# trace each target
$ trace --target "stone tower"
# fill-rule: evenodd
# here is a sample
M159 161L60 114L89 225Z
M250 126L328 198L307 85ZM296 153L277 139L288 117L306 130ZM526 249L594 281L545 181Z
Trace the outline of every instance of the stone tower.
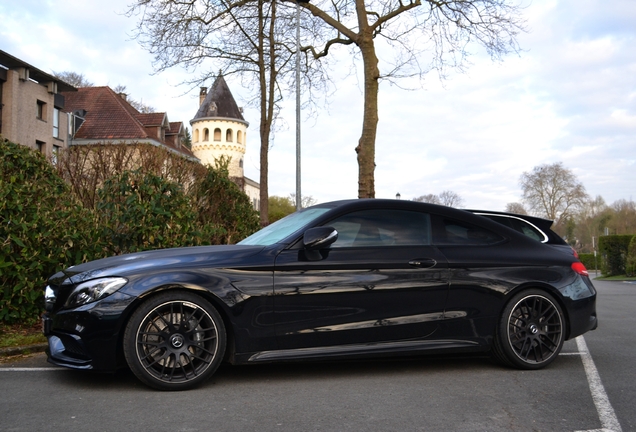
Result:
M192 129L192 152L201 160L202 164L214 166L215 159L225 156L230 158L229 171L230 177L244 178L243 166L246 147L246 130L249 124L243 117L242 110L237 105L222 75L220 73L209 90L203 86L200 90L200 106L195 116L190 122Z

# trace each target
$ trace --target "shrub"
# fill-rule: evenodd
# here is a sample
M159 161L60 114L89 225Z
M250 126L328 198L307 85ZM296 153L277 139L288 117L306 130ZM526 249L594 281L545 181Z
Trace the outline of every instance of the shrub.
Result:
M227 159L220 159L214 168L208 166L203 177L194 184L192 190L192 198L198 213L198 223L205 241L214 244L227 244L239 241L256 231L260 228L259 215L253 208L248 196L234 183L230 180L227 169Z
M61 177L67 181L72 191L82 202L86 208L96 208L98 201L97 191L102 188L106 180L110 179L127 171L139 170L143 174L150 173L181 185L187 193L189 188L197 177L203 175L205 168L198 163L186 159L164 148L142 143L116 144L106 142L101 144L72 146L61 152L58 159L57 170Z
M228 177L226 160L214 168L207 168L148 146L131 146L132 157L126 155L125 146L102 146L94 149L73 147L64 151L57 166L53 166L38 152L0 138L0 321L9 324L19 322L26 324L35 322L42 310L44 285L48 277L69 266L110 255L150 249L236 242L259 229L259 219L248 198ZM126 170L136 163L143 167L134 171ZM100 161L108 166L99 166Z
M604 275L612 276L625 274L627 251L633 235L612 235L608 236L603 236L599 238L599 250L603 260L602 263L602 271Z
M98 192L97 208L99 213L102 237L108 244L110 254L119 254L151 249L187 246L201 244L200 237L196 224L197 214L192 208L189 198L185 195L181 186L149 172L143 173L139 170L126 171L105 181L103 186Z
M35 322L42 310L45 281L49 276L70 265L98 258L103 255L103 248L96 235L96 226L93 214L87 211L74 199L65 183L56 173L52 165L38 152L0 138L0 321L11 324L20 321L26 323Z
M579 253L579 258L580 260L585 266L588 270L596 270L597 262L595 258L593 253Z
M269 213L268 211L269 222L272 223L296 211L295 204L291 201L289 197L270 196L268 201L268 205Z
M634 235L631 240L628 247L626 265L626 276L636 276L636 235Z

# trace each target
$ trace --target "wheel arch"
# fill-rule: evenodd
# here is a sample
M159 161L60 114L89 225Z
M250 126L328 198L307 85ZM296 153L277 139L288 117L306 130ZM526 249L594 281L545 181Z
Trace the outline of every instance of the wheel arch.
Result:
M118 366L125 366L126 362L124 356L123 348L125 328L136 310L149 299L163 293L170 291L181 291L195 294L207 301L215 308L221 317L225 328L227 343L225 353L225 359L232 358L234 354L234 328L230 319L230 314L228 313L227 306L216 293L199 286L172 283L157 286L149 290L138 296L124 312L120 321L120 326L118 330L118 334L116 348L116 357Z
M547 283L538 281L533 281L521 284L510 290L506 293L499 312L499 316L511 300L519 293L526 290L536 289L548 293L559 305L564 316L565 333L564 334L565 340L569 339L571 325L570 320L569 312L563 299L563 296L557 288Z

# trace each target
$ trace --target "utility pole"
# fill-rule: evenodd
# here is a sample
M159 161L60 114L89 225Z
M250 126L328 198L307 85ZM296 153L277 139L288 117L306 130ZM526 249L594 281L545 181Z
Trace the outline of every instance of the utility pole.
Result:
M299 211L302 207L301 182L301 139L300 120L301 122L300 113L300 9L299 0L297 0L296 5L296 84L296 210Z

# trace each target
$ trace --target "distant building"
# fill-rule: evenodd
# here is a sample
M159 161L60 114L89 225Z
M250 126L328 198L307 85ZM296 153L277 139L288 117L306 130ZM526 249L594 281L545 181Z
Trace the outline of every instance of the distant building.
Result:
M169 122L168 118L166 113L141 113L128 102L125 94L117 94L109 87L86 87L78 89L73 93L64 94L66 101L66 108L70 114L71 134L70 145L85 145L109 143L114 144L148 144L164 148L192 160L198 160L189 148L183 145L182 141L185 137L185 129L182 122Z
M229 158L229 177L245 191L257 211L260 205L260 184L245 177L243 168L248 126L222 75L217 78L209 92L206 87L201 88L198 111L190 122L192 126L192 151L182 143L187 133L182 122L170 122L166 113L141 113L128 102L125 94L115 92L108 86L76 88L0 50L0 134L6 139L41 151L56 162L58 150L71 146L106 144L138 145L143 144L161 147L187 159L209 165L222 156Z
M69 117L66 112L65 97L62 93L69 95L76 91L74 87L43 71L0 50L0 135L13 142L21 144L37 150L56 161L58 151L68 146Z
M192 150L194 154L204 164L213 166L216 159L224 156L230 158L229 169L229 174L232 179L243 188L244 192L249 196L255 209L260 209L260 184L244 176L244 157L246 150L248 122L243 118L242 109L238 107L232 94L223 76L219 75L209 90L205 87L200 88L199 109L190 123L192 127Z

